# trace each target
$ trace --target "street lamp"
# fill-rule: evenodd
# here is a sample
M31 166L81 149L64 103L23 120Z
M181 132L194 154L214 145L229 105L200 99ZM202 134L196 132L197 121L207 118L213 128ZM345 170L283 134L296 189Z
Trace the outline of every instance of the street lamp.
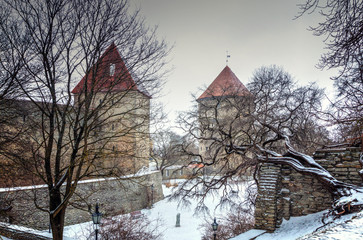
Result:
M102 213L99 212L99 208L98 203L97 201L95 208L95 212L93 213L92 214L92 220L94 224L96 229L95 230L95 235L96 235L95 239L98 240L98 226L101 222Z
M153 204L154 198L153 200L154 196L153 197L154 193L153 195L154 192L154 184L152 184L151 187L151 204Z
M216 218L214 218L214 222L212 224L212 228L214 232L214 240L216 240L216 236L217 234L216 233L218 229L218 223L216 222Z

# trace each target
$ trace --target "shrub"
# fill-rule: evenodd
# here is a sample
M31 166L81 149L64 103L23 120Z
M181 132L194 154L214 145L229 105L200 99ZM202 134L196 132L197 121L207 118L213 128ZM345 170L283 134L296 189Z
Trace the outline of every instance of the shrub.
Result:
M232 209L232 211L228 213L226 217L217 220L218 224L217 239L220 240L226 240L236 236L245 232L253 228L254 226L254 217L250 210L243 209L241 206L236 209ZM208 240L213 239L213 231L212 227L213 219L209 219L201 226L203 233L202 240Z
M161 239L161 234L158 230L161 224L160 218L154 221L151 221L143 214L138 215L136 218L128 214L120 216L111 218L104 219L100 233L100 235L102 240L117 240L121 239L134 240L156 240Z

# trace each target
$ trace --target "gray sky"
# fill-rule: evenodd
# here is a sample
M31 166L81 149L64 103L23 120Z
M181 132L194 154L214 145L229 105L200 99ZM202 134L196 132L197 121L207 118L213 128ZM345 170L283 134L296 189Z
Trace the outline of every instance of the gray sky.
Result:
M163 92L164 96L160 99L165 105L171 119L175 117L177 111L189 110L193 101L192 93L198 96L202 93L200 89L207 86L213 81L226 65L226 50L231 55L228 65L245 86L250 80L254 71L261 66L268 66L274 64L282 67L293 76L301 85L316 81L320 87L326 87L328 91L332 91L332 81L328 78L334 75L334 71L321 71L315 67L324 49L323 38L314 36L307 28L318 22L317 15L307 15L296 20L292 20L299 10L296 4L305 0L149 0L135 0L130 3L141 8L141 13L146 19L146 23L151 26L158 25L158 36L175 46L170 56L171 60L170 65L174 69L169 76Z

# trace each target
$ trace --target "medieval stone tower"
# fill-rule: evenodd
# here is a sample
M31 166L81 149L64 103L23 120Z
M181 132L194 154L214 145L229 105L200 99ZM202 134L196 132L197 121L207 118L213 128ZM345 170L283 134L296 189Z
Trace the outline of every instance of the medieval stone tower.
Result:
M213 168L207 168L207 171L216 173L229 171L242 161L240 157L230 154L226 154L225 148L230 144L242 145L246 143L246 135L244 130L251 126L248 115L253 109L252 103L253 96L227 65L213 82L209 86L203 94L197 99L198 105L198 111L200 138L199 145L199 153L202 157L205 163L213 163Z
M150 119L150 95L144 90L142 90L134 80L122 59L115 44L111 44L83 78L72 91L75 101L75 106L83 104L86 105L87 98L91 99L91 109L98 109L95 116L90 116L95 120L91 122L94 126L89 134L94 142L93 149L94 153L99 155L100 161L98 161L102 168L114 171L116 169L122 174L134 173L144 166L148 166L148 161L150 154L150 148L151 144L149 131Z

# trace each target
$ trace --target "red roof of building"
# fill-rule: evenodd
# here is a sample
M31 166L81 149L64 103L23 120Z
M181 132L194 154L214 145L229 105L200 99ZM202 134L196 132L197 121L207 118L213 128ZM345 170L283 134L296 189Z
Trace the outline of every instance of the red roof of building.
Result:
M106 50L103 54L91 68L89 71L76 86L72 91L73 94L80 94L87 90L89 93L92 89L96 94L96 92L119 91L134 90L138 91L142 93L148 97L151 97L145 92L140 90L136 84L121 57L116 46L113 42ZM112 64L114 64L114 73L112 74L110 73ZM84 83L87 82L87 85Z
M236 76L227 65L213 82L212 82L206 90L197 100L200 100L206 98L218 97L227 96L252 96L252 95L248 90Z

